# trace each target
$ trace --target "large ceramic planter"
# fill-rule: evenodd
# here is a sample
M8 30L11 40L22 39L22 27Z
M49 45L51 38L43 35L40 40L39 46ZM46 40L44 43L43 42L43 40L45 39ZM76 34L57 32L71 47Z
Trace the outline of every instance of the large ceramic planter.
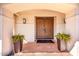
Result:
M23 44L23 40L21 40L15 43L14 44L14 52L17 53L22 51Z
M14 52L17 53L21 50L19 50L20 48L20 41L19 41L15 43L14 44Z

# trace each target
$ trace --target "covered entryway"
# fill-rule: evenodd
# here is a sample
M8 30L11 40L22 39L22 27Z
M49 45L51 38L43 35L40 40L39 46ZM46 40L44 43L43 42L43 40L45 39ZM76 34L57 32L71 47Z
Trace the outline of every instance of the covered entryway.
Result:
M12 47L10 43L11 39L10 40L11 36L11 35L15 34L14 35L19 33L24 35L25 37L26 42L23 42L23 43L28 45L29 42L32 42L29 45L33 42L35 43L36 38L46 39L48 38L53 39L54 37L52 36L58 34L56 33L67 31L68 34L69 32L72 36L72 39L70 43L69 41L68 47L69 51L73 46L73 45L76 40L76 33L78 33L77 29L78 27L77 25L77 28L74 27L76 27L76 23L78 24L78 21L77 23L75 19L76 15L78 18L77 11L79 9L75 9L77 8L77 5L75 4L3 4L2 7L3 7L1 11L0 9L1 13L1 17L4 18L3 25L4 25L5 23L6 27L4 26L2 35L3 37L4 42L3 45L4 45L3 48L3 52L2 52L5 56L7 52L8 55L10 51L11 52L13 48ZM55 26L52 26L49 20L45 20L40 23L42 24L42 22L46 23L46 26L44 23L42 26L44 27L40 30L39 30L40 32L40 33L38 32L39 33L36 37L36 29L35 31L36 27L36 20L35 18L36 16L41 17L56 17L54 18L54 22L53 25ZM63 42L61 45L63 46L61 48L63 51L64 47ZM23 19L26 19L26 22L23 23ZM13 24L10 27L9 25L8 27L9 23ZM5 30L6 28L9 29L11 30ZM4 22L8 21L7 22L7 23ZM42 27L38 28L40 29ZM40 34L41 32L43 34ZM39 45L36 46L39 47ZM41 45L40 45L41 47L43 46ZM9 19L10 21L7 20ZM72 28L70 27L73 26ZM7 35L4 34L6 33ZM47 47L47 42L46 45ZM53 43L52 46L53 48ZM33 48L35 47L34 45ZM15 13L15 17L14 15ZM12 19L12 23L11 21ZM64 21L65 19L65 23ZM6 47L6 51L5 49ZM52 23L52 20L51 21ZM51 26L48 26L49 25ZM7 39L4 39L5 38Z

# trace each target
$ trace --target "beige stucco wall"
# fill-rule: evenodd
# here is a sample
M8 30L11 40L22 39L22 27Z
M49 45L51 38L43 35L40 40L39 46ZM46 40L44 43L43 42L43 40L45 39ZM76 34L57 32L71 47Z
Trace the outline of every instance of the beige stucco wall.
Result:
M0 20L2 20L2 23L0 24L2 27L3 28L0 27L2 30L2 32L0 36L1 36L0 39L3 39L2 40L2 55L8 55L12 50L12 43L11 38L13 30L13 14L9 11L3 8L1 8L0 13L0 17L1 15ZM1 37L2 37L3 38L1 38Z
M69 33L71 36L71 40L68 42L67 47L68 45L68 50L71 50L73 47L77 39L78 41L79 39L79 9L77 8L75 9L74 9L70 11L66 14L66 33Z
M0 41L2 38L2 16L0 14Z
M43 17L56 17L54 20L54 35L59 32L64 32L64 25L63 20L65 17L66 16L62 13L57 12L48 10L33 10L29 11L25 11L17 14L16 23L16 33L19 34L17 33L24 34L25 38L28 42L34 42L36 37L35 38L36 32L36 25L35 22L36 24L35 18L36 16ZM24 24L23 23L23 18L26 18L27 21L26 22L28 23Z
M76 10L76 38L79 42L79 5L78 8Z
M0 56L2 53L2 16L0 14ZM0 8L0 12L1 14L1 10Z

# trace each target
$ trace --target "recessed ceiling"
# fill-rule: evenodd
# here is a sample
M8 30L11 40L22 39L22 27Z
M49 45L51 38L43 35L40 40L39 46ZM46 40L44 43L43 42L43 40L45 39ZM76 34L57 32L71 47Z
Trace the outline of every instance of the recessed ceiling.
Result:
M44 9L56 11L63 13L66 13L71 10L77 7L78 4L73 4L75 3L71 4L67 4L63 3L62 4L58 3L49 3L45 4L47 3L41 3L43 4L38 3L32 4L34 3L30 4L32 3L19 3L15 4L1 4L3 8L5 8L9 10L14 13L21 12L22 11L26 11L36 9Z

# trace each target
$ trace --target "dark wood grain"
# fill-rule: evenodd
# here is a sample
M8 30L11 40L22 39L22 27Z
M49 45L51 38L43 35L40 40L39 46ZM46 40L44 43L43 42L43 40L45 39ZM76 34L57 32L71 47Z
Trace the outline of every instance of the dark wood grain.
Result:
M53 37L54 33L54 17L36 17L36 39L53 39L54 35Z

